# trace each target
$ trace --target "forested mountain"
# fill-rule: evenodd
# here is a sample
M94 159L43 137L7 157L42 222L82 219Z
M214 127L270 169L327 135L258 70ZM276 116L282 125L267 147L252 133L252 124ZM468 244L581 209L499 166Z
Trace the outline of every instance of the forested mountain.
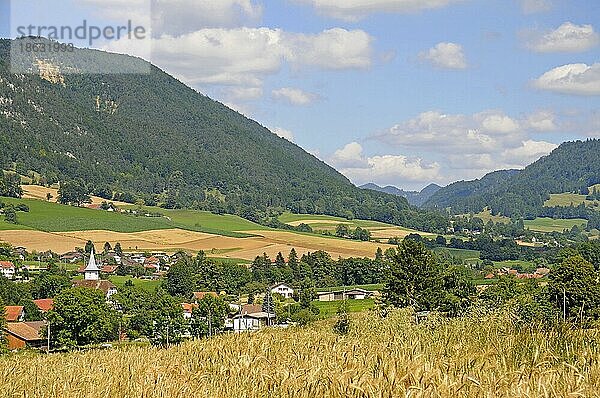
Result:
M256 122L197 92L155 67L148 64L149 74L106 74L72 73L92 67L102 72L102 65L130 67L144 62L137 58L91 50L76 49L74 53L60 59L45 53L42 59L33 53L29 61L33 74L10 74L9 58L11 41L0 39L0 167L26 175L34 175L39 182L47 184L77 179L85 183L94 194L105 198L129 201L144 200L146 204L168 207L190 207L218 212L234 213L259 222L283 209L301 213L317 213L377 220L430 230L445 228L446 220L440 214L420 212L410 207L404 198L357 188L338 172L299 147L277 136Z
M564 143L549 155L541 158L521 171L507 171L491 173L480 180L452 184L433 195L425 206L431 208L450 208L453 213L477 212L486 207L490 208L493 214L499 214L511 217L520 217L531 218L547 212L543 208L544 202L550 198L550 194L567 192L586 193L590 186L600 183L600 139L590 139L585 141L577 141Z
M424 188L420 191L407 191L398 188L394 186L388 186L382 187L376 184L372 183L367 183L359 187L363 189L367 189L390 194L403 197L407 199L409 203L416 206L420 206L424 204L427 200L441 188L439 185L433 183Z

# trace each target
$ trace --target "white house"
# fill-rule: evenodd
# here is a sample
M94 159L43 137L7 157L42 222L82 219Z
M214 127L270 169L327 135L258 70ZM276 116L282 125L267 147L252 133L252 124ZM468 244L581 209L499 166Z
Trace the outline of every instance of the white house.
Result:
M8 279L14 279L16 271L15 267L13 263L9 261L0 261L0 274Z
M281 295L285 298L292 298L294 294L294 289L283 283L277 283L269 287L271 294L273 294L277 293Z

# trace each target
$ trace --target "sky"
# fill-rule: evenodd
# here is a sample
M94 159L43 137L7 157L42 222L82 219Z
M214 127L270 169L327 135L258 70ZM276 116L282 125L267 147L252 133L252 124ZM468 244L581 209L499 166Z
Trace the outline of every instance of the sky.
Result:
M31 24L78 24L84 19L101 26L132 20L152 29L147 47L126 40L98 41L92 47L144 57L192 87L255 120L336 168L356 184L374 183L418 190L432 182L444 185L458 180L478 178L496 169L521 168L554 150L563 141L600 136L600 1L594 0L80 0L76 1L0 0L2 36L15 36L15 26ZM10 3L10 30L5 27Z

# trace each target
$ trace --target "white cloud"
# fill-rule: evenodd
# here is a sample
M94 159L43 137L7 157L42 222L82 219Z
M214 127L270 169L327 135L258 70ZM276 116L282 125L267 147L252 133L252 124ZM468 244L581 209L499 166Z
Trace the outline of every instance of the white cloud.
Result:
M258 99L262 97L263 93L263 87L229 87L224 90L223 95L227 98L233 101L246 101Z
M293 132L290 131L279 127L272 128L272 132L278 136L287 140L291 142L294 142L294 136Z
M263 27L262 28L204 29L177 37L165 36L153 40L152 61L191 85L232 85L248 87L260 87L265 77L277 73L285 64L294 69L313 68L331 70L368 68L372 62L371 36L361 30L330 29L316 34L301 34ZM106 48L112 51L136 54L136 48L128 45L132 43L113 42Z
M397 124L386 130L375 133L369 138L400 148L407 148L422 159L429 159L439 166L439 181L447 183L467 178L478 178L491 171L510 168L522 168L555 149L556 145L550 142L533 140L528 134L543 131L549 131L556 128L554 113L547 111L541 111L518 118L511 117L499 110L488 110L470 115L452 114L445 114L435 111L424 112L414 118Z
M318 100L319 96L317 94L306 92L300 89L288 87L284 87L272 91L272 95L274 99L285 102L292 105L299 106L305 106L310 104L317 100Z
M549 11L553 8L553 4L552 0L518 0L520 4L522 10L525 14L529 14L545 12Z
M594 47L600 42L600 38L591 25L576 25L570 22L565 22L555 30L543 33L535 32L528 33L529 38L525 40L527 47L534 51L543 53L556 52L582 52Z
M440 180L440 165L437 163L425 164L421 158L409 158L403 155L387 155L368 157L363 156L363 147L356 142L352 142L337 150L329 161L355 183L360 184L368 182L375 182L379 184L389 184L402 185L402 183L426 183Z
M367 160L362 156L363 148L359 143L355 142L351 142L340 149L336 150L331 160L331 161L335 166L343 168L358 168L363 167L367 165Z
M532 163L541 157L548 154L558 147L556 144L543 141L539 141L527 140L528 141L523 141L521 146L505 150L502 154L502 159L508 167L506 168L521 167Z
M533 82L534 87L543 90L553 91L558 93L578 95L600 95L600 62L589 66L585 64L569 64L555 68L545 73Z
M552 111L543 110L532 114L527 117L526 124L528 127L536 131L544 132L545 131L553 131L558 128L555 121L556 116Z
M468 67L467 61L461 45L454 43L449 43L443 42L436 45L436 46L419 54L419 58L430 62L433 66L446 69L464 69Z
M263 11L263 7L254 0L220 0L216 1L202 0L81 0L77 3L95 7L97 14L118 20L123 18L135 20L141 18L152 22L152 31L156 37L166 34L177 36L206 28L214 28L237 27L260 21Z
M373 13L383 12L392 13L413 13L426 10L441 8L451 4L456 3L463 0L296 0L296 2L311 5L320 13L327 16L348 21L356 21L365 17Z

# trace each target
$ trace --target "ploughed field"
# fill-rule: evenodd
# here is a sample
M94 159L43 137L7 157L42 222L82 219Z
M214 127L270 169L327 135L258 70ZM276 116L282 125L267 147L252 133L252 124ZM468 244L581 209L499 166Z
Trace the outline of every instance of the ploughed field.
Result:
M597 329L579 330L543 331L519 327L505 316L477 316L451 320L431 318L417 326L408 312L399 310L382 319L372 313L353 314L350 335L340 336L332 332L333 319L302 328L272 329L250 334L226 334L207 340L193 341L167 349L133 346L112 349L62 354L18 354L0 358L0 389L3 397L69 398L106 397L184 398L205 396L216 397L396 397L411 396L434 397L535 397L600 396L600 349Z

